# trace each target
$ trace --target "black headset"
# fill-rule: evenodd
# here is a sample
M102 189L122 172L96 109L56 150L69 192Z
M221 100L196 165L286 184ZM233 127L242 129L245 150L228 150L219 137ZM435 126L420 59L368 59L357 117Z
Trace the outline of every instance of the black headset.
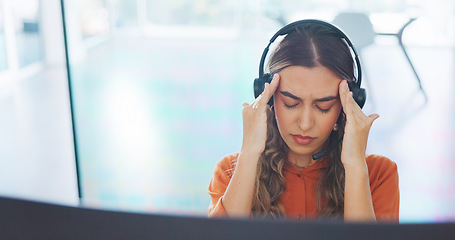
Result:
M328 28L332 30L338 34L340 38L345 40L348 45L351 49L353 54L354 63L356 67L357 71L357 77L352 81L348 81L349 88L353 93L353 97L356 102L361 108L364 106L366 99L366 92L364 88L361 88L361 84L362 76L361 67L359 57L352 43L349 39L346 34L342 32L339 28L327 22L319 20L311 19L305 19L307 20L302 20L291 23L285 26L275 33L264 50L260 61L259 70L259 78L254 79L254 95L256 99L264 90L264 85L267 81L269 84L272 80L274 73L264 73L264 63L271 44L275 41L277 37L288 34L292 32L297 30L300 26L304 25L313 24L320 25ZM268 103L271 107L273 104L273 99L272 97Z

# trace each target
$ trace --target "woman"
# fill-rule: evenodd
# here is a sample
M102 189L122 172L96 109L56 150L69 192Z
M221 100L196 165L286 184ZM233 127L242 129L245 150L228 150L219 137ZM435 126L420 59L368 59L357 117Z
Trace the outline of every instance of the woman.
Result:
M353 59L347 44L333 29L323 25L311 23L299 25L296 30L289 33L279 44L269 61L269 70L274 74L271 83L266 83L262 94L251 104L243 103L243 142L240 152L226 156L217 164L209 188L212 201L208 211L210 216L292 218L301 219L326 218L340 218L353 221L398 220L399 198L397 167L395 163L383 156L365 154L369 131L373 122L380 115L374 114L366 116L354 100L348 86L348 82L354 81ZM325 150L329 152L321 158L313 159L313 155ZM273 96L273 107L267 104ZM333 146L333 150L327 150Z

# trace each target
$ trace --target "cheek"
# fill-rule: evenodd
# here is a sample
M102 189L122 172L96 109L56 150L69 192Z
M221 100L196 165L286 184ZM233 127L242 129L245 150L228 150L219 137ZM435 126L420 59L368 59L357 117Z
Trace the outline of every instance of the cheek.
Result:
M281 136L283 137L283 134L290 128L291 128L293 123L295 122L293 114L286 109L285 108L282 104L278 104L274 106L274 108L277 125Z
M328 134L332 131L334 126L338 119L339 115L341 111L341 107L335 107L334 111L329 112L331 113L327 113L325 117L319 121L320 125L319 125L321 130L325 133Z

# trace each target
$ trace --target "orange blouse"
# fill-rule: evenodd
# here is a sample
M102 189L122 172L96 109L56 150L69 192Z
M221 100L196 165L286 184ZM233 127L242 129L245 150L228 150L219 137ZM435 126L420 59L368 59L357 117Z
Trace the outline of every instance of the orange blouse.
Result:
M281 199L287 217L297 219L305 219L317 217L317 208L315 199L317 182L323 170L327 165L327 160L323 160L300 171L295 167L287 162L284 167L284 176L286 180L286 189L284 194ZM397 167L395 163L386 157L378 155L367 155L366 162L368 167L370 187L375 215L377 220L387 220L398 221L399 213L399 197L398 176ZM209 217L221 217L227 215L222 203L222 199L235 169L236 163L239 153L235 153L226 156L219 161L214 170L214 175L210 183L208 190L211 197L211 203L209 207Z

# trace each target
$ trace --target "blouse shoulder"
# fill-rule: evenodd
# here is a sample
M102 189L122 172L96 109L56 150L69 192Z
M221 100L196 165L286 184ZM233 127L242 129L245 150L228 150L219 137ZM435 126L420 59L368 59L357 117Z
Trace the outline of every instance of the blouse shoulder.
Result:
M208 191L211 196L211 202L209 206L209 217L223 216L227 216L227 214L222 203L222 199L230 181L234 172L236 166L237 160L239 153L233 153L225 156L220 160L217 163L214 169L214 174L209 184Z
M369 171L370 169L374 171L377 170L388 170L392 169L392 170L397 168L397 166L395 162L384 156L380 155L372 154L370 154L366 156L366 161Z
M217 163L215 172L216 171L222 172L225 174L230 178L231 178L234 172L236 166L239 153L232 153L225 156L219 161Z
M383 181L388 178L397 178L398 176L397 165L395 162L384 156L373 154L371 154L366 156L366 161L368 168L370 183L379 183Z
M400 201L399 184L399 179L397 167L397 164L388 158L380 155L367 155L366 160L368 168L371 192L374 210L377 220L392 221L398 221L399 217L399 205Z

